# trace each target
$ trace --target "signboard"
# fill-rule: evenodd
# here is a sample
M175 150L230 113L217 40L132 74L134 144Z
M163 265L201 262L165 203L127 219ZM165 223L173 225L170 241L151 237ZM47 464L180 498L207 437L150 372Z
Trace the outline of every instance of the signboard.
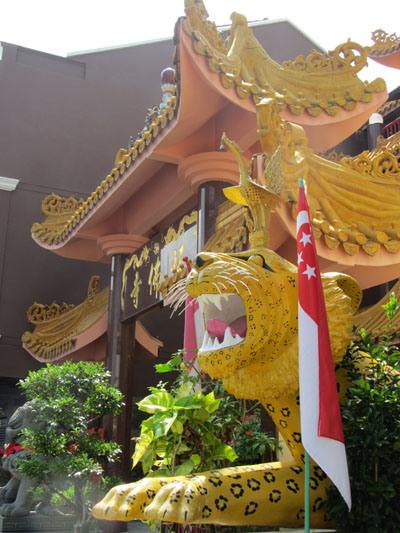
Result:
M197 252L197 211L193 211L171 226L165 231L157 235L126 260L122 277L122 284L121 303L123 320L133 317L162 300L160 285L164 280L175 273L186 255L189 259L195 259Z

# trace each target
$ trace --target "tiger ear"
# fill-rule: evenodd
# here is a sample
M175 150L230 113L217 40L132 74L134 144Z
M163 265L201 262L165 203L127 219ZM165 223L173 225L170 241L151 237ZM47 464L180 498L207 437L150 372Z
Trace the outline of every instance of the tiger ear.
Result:
M324 277L327 277L335 280L337 284L350 299L351 301L351 306L353 314L356 313L360 305L362 298L362 290L357 281L352 277L348 275L341 273L324 273Z

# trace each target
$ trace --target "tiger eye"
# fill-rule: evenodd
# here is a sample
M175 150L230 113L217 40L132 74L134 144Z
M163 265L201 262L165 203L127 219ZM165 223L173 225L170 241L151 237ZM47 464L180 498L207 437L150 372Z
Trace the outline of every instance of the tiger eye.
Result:
M263 256L257 255L253 255L249 257L248 261L254 263L259 266L262 267L263 267L264 261L262 257Z

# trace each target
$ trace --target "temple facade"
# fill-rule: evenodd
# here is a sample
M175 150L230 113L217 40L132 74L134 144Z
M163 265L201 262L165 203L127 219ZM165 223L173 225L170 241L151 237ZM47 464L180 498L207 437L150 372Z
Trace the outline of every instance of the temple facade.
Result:
M157 106L154 96L137 134L130 129L122 140L112 129L119 119L110 109L108 136L113 138L106 151L114 156L114 165L97 167L99 180L88 195L50 194L42 200L42 220L38 213L31 229L32 240L39 248L74 264L79 261L111 265L111 273L102 277L86 275L87 295L81 303L32 304L27 313L32 328L21 336L24 349L39 362L57 362L67 358L105 361L112 373L112 381L126 394L126 410L110 430L125 447L121 475L127 475L130 459L129 441L133 424L133 403L155 379L151 371L155 356L162 359L183 346L183 320L178 311L171 319L171 310L162 304L174 284L186 276L188 267L199 251L244 251L249 244L249 227L253 224L245 204L236 196L235 205L226 202L221 190L239 183L241 169L233 152L220 145L224 134L239 144L254 180L262 182L266 163L279 151L279 173L284 176L284 185L270 221L270 248L284 258L295 262L297 183L302 176L307 182L321 271L345 272L355 277L368 295L355 323L380 332L385 326L385 318L378 302L400 275L400 222L398 105L397 92L389 97L383 79L362 83L359 73L371 58L393 67L399 66L398 41L374 33L374 45L364 46L348 41L331 52L320 51L288 22L266 22L250 25L242 14L232 13L232 26L222 33L209 19L202 1L186 0L184 17L175 26L173 59L165 61L161 77L161 96ZM73 58L89 62L98 77L113 51ZM119 110L137 109L135 78L125 78L129 99ZM100 142L96 147L98 125L94 124L88 161L105 155ZM134 54L128 47L122 55ZM124 115L125 128L130 123Z

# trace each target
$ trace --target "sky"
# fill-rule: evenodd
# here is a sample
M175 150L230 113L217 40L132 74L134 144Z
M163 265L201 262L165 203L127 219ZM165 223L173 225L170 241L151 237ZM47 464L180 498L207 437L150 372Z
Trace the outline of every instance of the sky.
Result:
M184 0L0 0L1 9L0 26L0 41L12 43L63 56L73 52L103 48L168 37L172 35L176 19L183 14ZM288 19L324 49L330 50L349 38L363 45L371 44L370 34L373 30L381 28L390 33L395 32L400 33L399 20L399 0L387 0L380 2L356 0L281 0L277 1L259 0L204 0L211 19L219 25L228 24L230 13L236 11L245 14L249 21L264 19ZM369 67L360 73L360 78L371 80L377 77L384 77L390 90L400 85L400 70L384 67L370 60Z

